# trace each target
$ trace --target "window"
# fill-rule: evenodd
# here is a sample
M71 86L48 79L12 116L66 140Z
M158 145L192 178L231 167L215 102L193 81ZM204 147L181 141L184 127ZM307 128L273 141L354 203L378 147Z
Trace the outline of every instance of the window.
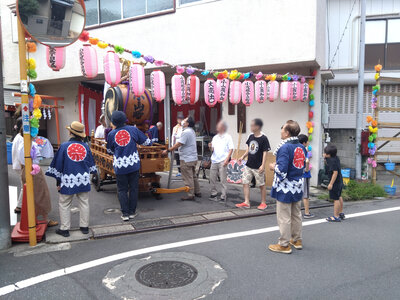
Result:
M365 49L365 69L373 69L375 65L379 62L382 64L383 68L389 70L400 69L400 19L381 19L377 20L367 20L366 24L365 39L366 44Z
M86 26L94 25L99 23L98 17L99 19L98 10L98 0L85 0L86 14Z
M159 12L166 12L174 10L174 4L175 0L85 0L85 4L87 13L86 25L88 26L106 23L119 20L139 17Z
M191 3L195 2L204 1L202 0L180 0L180 5L188 4Z

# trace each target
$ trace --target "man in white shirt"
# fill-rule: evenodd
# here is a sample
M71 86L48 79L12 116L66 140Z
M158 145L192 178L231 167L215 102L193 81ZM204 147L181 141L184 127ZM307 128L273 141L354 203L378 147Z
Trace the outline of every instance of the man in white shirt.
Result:
M218 122L216 127L217 133L213 138L211 143L209 145L211 152L212 150L211 162L212 162L210 170L211 195L209 199L213 201L218 201L218 200L226 202L227 176L227 166L229 163L234 147L232 138L227 132L227 125L225 121L222 120ZM221 185L221 196L219 200L217 196L218 191L216 187L218 176L219 174Z
M20 162L18 158L18 150L21 144L23 145L24 141L24 139L21 133L22 120L20 117L17 121L17 122L15 130L17 131L17 135L14 138L12 146L12 163L13 169L20 177L21 175L21 171L22 167ZM20 213L21 211L22 206L23 186L22 179L21 182L21 188L18 199L17 206L14 211L16 213Z
M102 114L99 119L99 121L100 125L96 128L94 137L96 138L103 139L105 138L105 131L106 127L105 118L104 114Z

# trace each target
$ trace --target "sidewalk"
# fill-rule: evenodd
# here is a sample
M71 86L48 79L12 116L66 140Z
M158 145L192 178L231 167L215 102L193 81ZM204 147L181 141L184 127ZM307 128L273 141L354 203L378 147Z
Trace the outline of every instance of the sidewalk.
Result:
M90 222L91 234L86 236L77 231L71 231L71 239L66 239L55 234L55 228L49 228L46 234L47 242L54 243L123 234L132 232L153 230L161 228L168 228L196 223L197 224L259 215L275 213L275 201L267 195L268 210L260 211L256 209L260 202L259 188L251 188L251 209L237 209L234 205L243 201L242 185L229 184L227 194L227 204L208 200L210 192L208 179L199 179L202 194L202 198L196 198L196 201L181 201L182 193L170 194L163 194L163 200L157 200L150 194L140 194L138 203L137 216L132 223L125 223L121 221L116 185L105 185L99 193L93 187L89 195L90 203ZM46 177L52 200L52 210L49 215L50 219L59 220L58 207L58 195L54 179ZM79 228L79 211L74 201L72 207L71 223L73 228ZM9 185L19 186L19 176L9 167ZM331 205L326 201L312 197L311 206ZM174 176L171 185L171 189L183 186L182 180ZM168 173L159 173L162 177L161 182L162 187L167 187ZM48 168L42 165L44 171ZM316 192L311 190L311 194Z

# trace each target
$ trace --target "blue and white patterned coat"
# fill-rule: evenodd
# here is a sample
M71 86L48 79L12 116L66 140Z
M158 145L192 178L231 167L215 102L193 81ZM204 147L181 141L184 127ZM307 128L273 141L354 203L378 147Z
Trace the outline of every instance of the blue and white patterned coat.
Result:
M303 175L305 166L306 150L303 145L299 143L297 139L289 141L282 145L277 152L274 179L270 196L281 202L287 203L296 202L302 199L303 193Z
M128 174L140 170L140 160L136 144L140 144L146 146L148 146L152 144L149 138L141 131L137 127L126 125L115 129L110 132L107 137L107 153L113 154L114 158L113 163L115 174L119 175Z
M63 143L60 147L46 172L46 176L54 177L57 181L57 186L60 186L60 194L70 195L85 192L89 192L91 188L90 185L90 174L96 173L97 171L91 151L87 144L79 140L71 138L68 142Z

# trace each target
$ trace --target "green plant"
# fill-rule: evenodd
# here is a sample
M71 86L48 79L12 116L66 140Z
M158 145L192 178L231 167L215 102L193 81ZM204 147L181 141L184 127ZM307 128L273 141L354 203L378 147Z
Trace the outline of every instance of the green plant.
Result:
M30 16L36 14L39 8L39 4L37 0L19 0L18 5L19 14L23 23L27 23Z
M343 191L342 196L345 201L353 201L360 200L371 199L375 197L386 197L387 195L383 188L383 187L369 183L362 183L351 180L347 186Z

